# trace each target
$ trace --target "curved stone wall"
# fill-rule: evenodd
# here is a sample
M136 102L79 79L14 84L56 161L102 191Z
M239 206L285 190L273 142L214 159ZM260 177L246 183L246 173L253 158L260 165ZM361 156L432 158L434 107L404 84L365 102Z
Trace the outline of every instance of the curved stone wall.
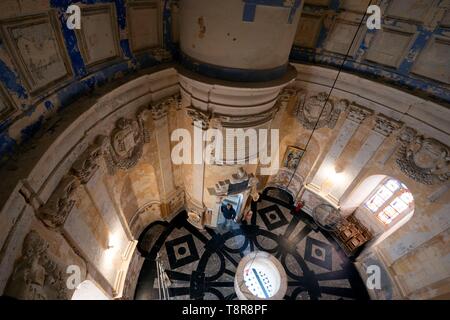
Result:
M196 180L195 188L200 192L199 205L213 212L216 208L216 197L208 191L221 179L235 179L236 166L207 165L199 182L199 175L192 176L196 168L171 164L169 135L175 128L191 126L186 99L178 97L180 79L176 70L171 68L138 77L90 100L71 106L72 113L60 114L51 130L33 140L30 148L2 169L4 187L1 194L2 220L0 262L2 292L21 294L22 278L14 276L17 258L30 259L20 253L28 246L26 239L37 237L59 268L61 282L68 266L77 265L85 278L94 279L111 297L130 296L142 261L134 248L135 240L148 224L154 221L167 219L185 205L184 189L189 196L195 193L191 181ZM392 284L383 293L385 297L402 298L407 297L426 298L435 297L445 290L446 272L440 266L445 265L445 244L448 238L448 160L439 163L441 154L432 153L429 165L439 165L439 171L423 171L416 165L409 168L404 166L405 154L413 141L422 135L431 145L436 144L447 150L444 141L449 141L448 109L389 87L342 72L336 83L330 101L333 108L323 113L306 152L295 170L284 166L283 159L288 146L304 148L312 131L310 124L322 95L330 90L337 71L297 64L298 77L280 97L278 111L270 126L280 130L280 171L273 177L261 176L258 166L248 165L244 169L260 178L259 190L269 186L285 189L296 197L307 201L307 211L324 202L341 208L343 214L351 213L359 204L346 205L346 197L368 177L375 175L389 175L405 183L415 198L414 216L403 226L381 242L367 249L358 260L361 266L376 262L382 265ZM328 163L338 167L352 179L335 180L331 185L320 183L322 167ZM54 288L43 288L65 299L70 293ZM333 151L339 136L347 136L346 143L337 145L341 150L340 154ZM365 144L368 139L374 139L380 143ZM431 258L429 252L441 252ZM413 152L419 153L423 150L415 148Z

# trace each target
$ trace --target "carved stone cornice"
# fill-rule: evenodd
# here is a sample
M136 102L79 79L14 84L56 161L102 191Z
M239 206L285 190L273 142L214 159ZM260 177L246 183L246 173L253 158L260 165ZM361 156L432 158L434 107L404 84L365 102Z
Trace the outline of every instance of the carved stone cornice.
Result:
M400 145L398 152L398 157L396 161L401 171L411 178L418 182L429 185L448 181L450 174L450 148L437 140L432 138L426 138L410 127L406 127L400 134L398 138Z
M80 182L75 176L67 174L60 181L48 200L37 212L37 217L46 225L51 228L59 228L64 224L69 214L75 203L74 195L76 190L80 183Z
M363 122L367 117L372 115L373 111L364 107L361 106L354 103L351 103L348 108L348 111L347 118L359 124Z
M393 119L387 117L381 114L378 114L375 119L375 124L373 128L374 131L386 137L390 136L391 133L396 130L400 129L402 125L402 123Z

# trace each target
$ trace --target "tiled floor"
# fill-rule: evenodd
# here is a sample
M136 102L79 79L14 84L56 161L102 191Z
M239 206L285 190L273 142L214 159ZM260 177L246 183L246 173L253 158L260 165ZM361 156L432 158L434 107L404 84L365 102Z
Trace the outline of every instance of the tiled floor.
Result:
M246 254L255 250L267 251L275 256L282 264L288 276L288 289L284 299L369 299L363 283L354 267L331 237L317 228L307 214L294 215L286 204L276 203L271 198L263 197L260 202L252 204L258 213L252 217L252 224L247 226L234 224L232 229L226 229L221 225L216 229L207 229L200 231L187 222L185 211L168 223L148 254L140 275L135 297L137 299L158 299L158 292L155 285L155 258L158 251L171 282L169 292L172 299L236 299L234 288L234 279L235 271L240 260ZM152 232L151 227L148 232Z

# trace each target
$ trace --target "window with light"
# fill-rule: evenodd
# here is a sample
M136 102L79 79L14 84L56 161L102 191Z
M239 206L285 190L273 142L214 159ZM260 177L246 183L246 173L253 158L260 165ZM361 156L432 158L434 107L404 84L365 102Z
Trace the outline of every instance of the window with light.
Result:
M410 212L413 208L413 197L406 186L402 183L394 179L390 178L379 185L375 192L368 199L365 203L365 207L369 209L380 221L386 225L388 225L398 218Z

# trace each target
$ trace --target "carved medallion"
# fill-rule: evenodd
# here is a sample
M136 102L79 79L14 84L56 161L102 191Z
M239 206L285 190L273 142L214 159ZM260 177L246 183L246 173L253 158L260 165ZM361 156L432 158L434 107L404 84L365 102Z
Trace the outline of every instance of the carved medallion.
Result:
M439 182L446 182L450 176L450 171L449 167L450 161L450 151L449 147L432 138L426 138L417 134L415 130L411 128L406 128L398 138L401 144L398 156L397 163L402 171L411 178L421 183L430 185Z
M334 128L335 125L341 112L340 109L335 107L333 101L329 100L329 98L327 102L328 94L323 92L309 98L305 102L303 98L299 102L296 111L296 115L298 119L302 124L305 129L311 130L315 128L321 128L327 126L330 128Z
M143 146L145 142L145 133L142 121L130 120L131 119L120 118L117 122L115 127L111 134L109 151L107 155L107 162L111 173L113 173L115 168L126 170L135 166L141 157L143 152Z

